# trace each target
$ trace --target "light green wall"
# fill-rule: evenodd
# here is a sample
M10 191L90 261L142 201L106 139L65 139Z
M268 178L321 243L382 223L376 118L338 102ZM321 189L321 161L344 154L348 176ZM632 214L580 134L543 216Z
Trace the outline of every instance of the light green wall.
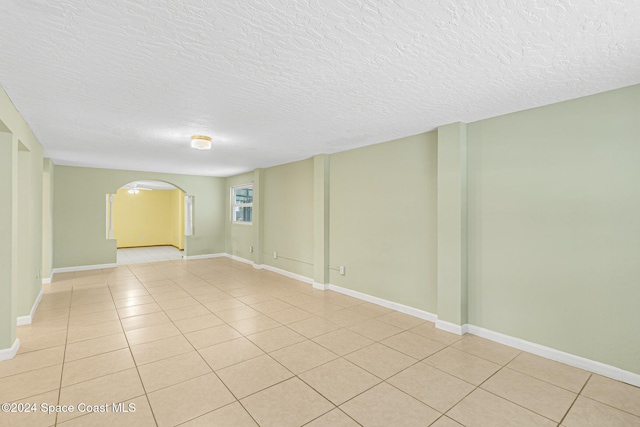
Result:
M231 187L240 185L253 183L254 179L254 173L250 172L232 177L226 178L225 213L226 249L226 253L252 261L254 261L254 253L250 253L250 247L255 246L254 241L254 225L240 224L233 224L231 221L232 217L231 210ZM254 200L257 195L254 188ZM254 207L254 224L255 222L255 209Z
M55 171L55 166L49 157L43 160L43 183L42 222L42 278L51 278L53 251L52 240L53 228L52 230L53 210L53 194Z
M263 250L263 262L268 265L312 278L314 273L313 268L314 258L313 235L314 231L313 214L313 192L314 188L313 159L305 160L265 169L260 195L263 199L263 231L264 235ZM275 250L278 254L278 258L274 259L272 255Z
M185 255L190 256L225 252L225 228L223 207L225 203L225 178L220 178L145 172L60 166L55 167L56 178L54 192L54 234L53 239L55 268L116 263L116 241L105 239L106 217L105 194L114 194L119 187L136 180L156 180L169 182L194 197L194 235L186 238L185 245Z
M331 155L330 160L330 283L378 297L435 313L437 309L437 242L436 238L437 190L437 132L427 133ZM346 266L346 276L341 276L336 269L341 265Z
M6 349L12 346L16 338L15 330L16 317L28 315L41 289L42 243L42 147L5 92L0 87L0 197L2 201L0 211L0 349Z
M640 85L468 124L469 204L469 323L615 366L640 374L640 89Z

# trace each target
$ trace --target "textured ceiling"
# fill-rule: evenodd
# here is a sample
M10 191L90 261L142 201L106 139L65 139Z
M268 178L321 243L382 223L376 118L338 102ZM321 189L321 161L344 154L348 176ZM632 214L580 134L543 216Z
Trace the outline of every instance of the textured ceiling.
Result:
M301 1L153 0L2 0L0 19L0 82L45 148L45 154L57 164L223 176L420 133L454 121L467 122L640 83L640 2L607 0L452 1L312 0ZM190 148L189 137L195 133L213 136L213 149L204 153Z

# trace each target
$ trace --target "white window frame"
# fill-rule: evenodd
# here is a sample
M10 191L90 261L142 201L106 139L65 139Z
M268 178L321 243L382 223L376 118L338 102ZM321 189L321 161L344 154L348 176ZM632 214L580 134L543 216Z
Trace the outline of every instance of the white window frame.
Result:
M252 207L252 219L253 217L253 203L236 203L236 191L238 190L245 189L249 188L253 190L253 183L248 184L244 184L231 187L231 193L230 191L231 201L231 220L233 224L248 225L252 225L252 221L242 221L236 220L235 215L235 207Z

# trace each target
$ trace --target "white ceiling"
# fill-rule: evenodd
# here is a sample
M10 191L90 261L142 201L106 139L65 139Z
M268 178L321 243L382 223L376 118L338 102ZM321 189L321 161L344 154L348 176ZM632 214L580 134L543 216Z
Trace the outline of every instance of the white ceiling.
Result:
M219 0L2 0L0 19L0 82L56 164L224 176L420 133L454 121L467 122L640 83L640 1L601 0L481 0L477 1L377 0L235 1ZM214 149L204 152L189 148L192 134L212 135Z

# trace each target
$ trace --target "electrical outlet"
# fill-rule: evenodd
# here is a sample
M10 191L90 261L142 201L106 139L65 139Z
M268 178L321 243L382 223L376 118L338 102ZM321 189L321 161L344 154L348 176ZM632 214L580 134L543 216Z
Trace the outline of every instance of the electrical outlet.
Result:
M253 253L254 251L254 247L252 246L251 245L249 249L250 253Z
M345 274L345 266L339 266L339 271L340 275L344 276Z
M278 256L276 251L274 251L273 254L273 258L276 259L277 259L277 255Z

